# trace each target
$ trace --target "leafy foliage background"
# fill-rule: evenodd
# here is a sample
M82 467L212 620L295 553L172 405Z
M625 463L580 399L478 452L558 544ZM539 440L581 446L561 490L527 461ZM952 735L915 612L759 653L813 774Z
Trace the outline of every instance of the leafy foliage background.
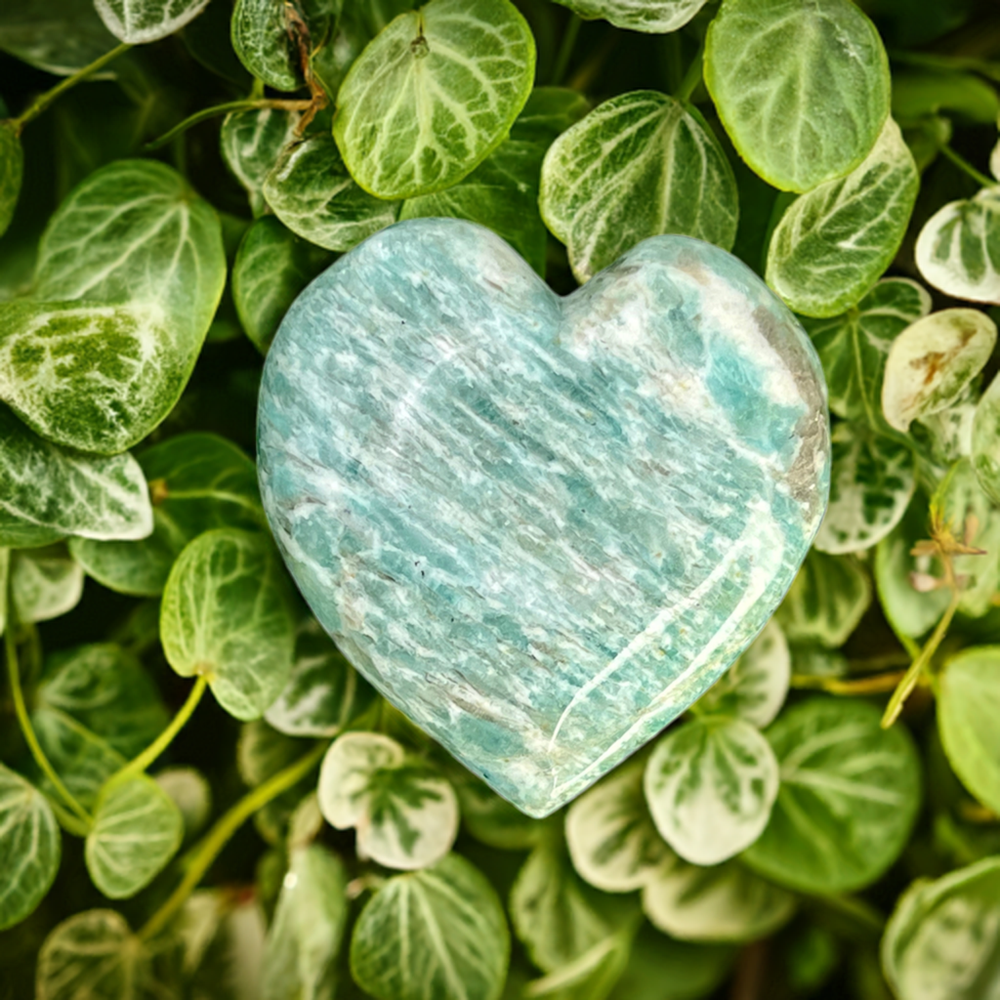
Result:
M0 998L278 998L682 1000L696 997L987 1000L1000 992L1000 395L995 348L1000 290L1000 10L983 0L433 0L416 13L410 0L27 0L0 8L0 125L0 615L7 667L0 691ZM397 219L438 215L468 218L495 229L558 291L567 293L647 235L680 231L733 250L799 314L823 361L833 422L834 464L830 513L785 603L728 675L658 739L558 815L526 819L444 754L356 675L297 598L266 531L253 464L255 400L263 356L291 300L338 255Z

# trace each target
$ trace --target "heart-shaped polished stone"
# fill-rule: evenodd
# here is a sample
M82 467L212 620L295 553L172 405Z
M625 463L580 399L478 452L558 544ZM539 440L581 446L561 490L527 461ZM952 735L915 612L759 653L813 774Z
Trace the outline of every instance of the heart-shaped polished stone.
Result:
M418 219L386 228L337 261L302 293L285 317L267 358L259 407L259 470L264 504L276 538L305 599L348 658L387 698L510 801L532 816L544 816L582 791L664 727L714 683L766 622L794 577L823 515L829 481L829 438L824 385L817 357L795 318L739 260L712 245L667 235L644 241L578 291L560 299L504 241L483 228L457 220Z

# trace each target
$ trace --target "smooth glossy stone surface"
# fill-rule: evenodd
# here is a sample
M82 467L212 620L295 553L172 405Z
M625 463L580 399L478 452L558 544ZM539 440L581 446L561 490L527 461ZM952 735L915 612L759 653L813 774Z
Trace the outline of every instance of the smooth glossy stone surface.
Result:
M740 261L714 246L684 237L649 238L566 299L553 294L513 249L485 229L455 220L419 219L388 227L340 259L302 293L285 318L267 358L259 407L259 469L265 508L288 565L313 611L349 659L382 693L501 794L530 815L543 816L571 799L663 728L707 689L755 636L786 592L821 520L829 487L829 437L824 385L817 356L793 316Z

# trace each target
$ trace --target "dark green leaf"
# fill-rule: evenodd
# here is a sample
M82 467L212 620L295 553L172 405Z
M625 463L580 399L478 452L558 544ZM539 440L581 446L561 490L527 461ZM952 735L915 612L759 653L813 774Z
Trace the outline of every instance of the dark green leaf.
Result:
M13 216L20 192L22 182L24 159L23 149L13 122L0 121L0 237L7 229Z
M96 12L93 0L19 0L15 3L6 3L0 10L0 49L44 71L61 75L69 75L81 69L114 48L117 40L108 32Z

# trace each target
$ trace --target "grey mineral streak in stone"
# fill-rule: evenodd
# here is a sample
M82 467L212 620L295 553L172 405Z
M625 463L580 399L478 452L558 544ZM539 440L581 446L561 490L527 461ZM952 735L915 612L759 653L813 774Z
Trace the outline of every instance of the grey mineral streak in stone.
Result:
M532 816L544 816L568 801L655 735L714 683L764 625L792 581L825 511L830 462L825 390L817 357L795 318L748 268L727 252L691 238L664 236L646 240L570 296L557 297L507 244L483 228L457 220L419 219L390 226L338 260L300 295L280 327L266 363L259 407L259 465L264 504L278 544L307 602L351 662L392 702L507 799Z

